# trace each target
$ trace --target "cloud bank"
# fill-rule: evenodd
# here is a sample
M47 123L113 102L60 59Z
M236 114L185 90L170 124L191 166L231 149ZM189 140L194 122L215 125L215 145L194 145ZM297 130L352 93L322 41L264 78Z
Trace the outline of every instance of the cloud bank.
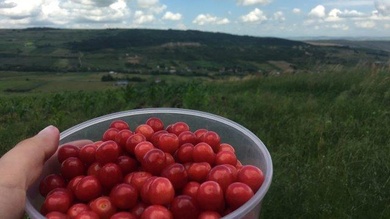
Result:
M302 4L292 1L286 2L267 0L236 0L220 4L222 0L206 0L200 4L189 5L181 2L181 6L177 6L178 2L170 0L29 0L0 0L0 28L52 27L61 28L158 28L167 29L171 28L186 29L193 29L255 35L270 34L319 34L323 35L330 34L353 34L360 30L370 33L374 30L381 34L390 35L390 0L323 0L316 4L309 2Z

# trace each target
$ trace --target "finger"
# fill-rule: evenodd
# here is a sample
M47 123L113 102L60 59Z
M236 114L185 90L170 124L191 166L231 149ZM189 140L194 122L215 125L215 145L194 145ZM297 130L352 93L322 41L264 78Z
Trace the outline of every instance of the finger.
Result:
M59 130L53 126L48 126L36 135L19 143L12 149L3 156L0 160L0 175L2 176L0 182L4 185L26 189L38 178L42 170L44 162L54 154L58 147L59 139Z
M60 147L64 145L73 145L80 148L85 145L90 144L94 143L93 142L93 141L85 139L81 139L81 140L72 141L61 145Z

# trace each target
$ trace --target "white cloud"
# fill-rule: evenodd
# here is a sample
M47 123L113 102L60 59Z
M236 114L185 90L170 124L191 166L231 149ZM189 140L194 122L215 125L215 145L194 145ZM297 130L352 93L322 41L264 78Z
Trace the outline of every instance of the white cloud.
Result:
M365 13L356 11L357 10L346 10L342 11L339 15L340 17L345 18L361 17L367 17L367 15Z
M342 11L339 9L335 8L330 11L325 19L325 21L331 22L335 22L340 21L347 19L368 18L368 17L370 16L364 13L354 10L346 10Z
M38 20L42 22L47 22L50 20L49 24L50 23L59 25L63 25L68 23L70 18L72 20L72 16L69 11L60 7L60 5L59 1L55 0L51 1L48 1L44 3L41 7L41 12L37 19ZM66 17L69 19L64 19Z
M10 2L4 1L5 2L0 2L0 8L12 8L17 6L18 5L14 2Z
M111 8L115 10L123 10L127 8L127 4L126 1L122 0L119 0L115 2L108 6Z
M194 24L203 25L210 23L215 22L216 19L217 18L209 14L201 14L197 16L193 21Z
M200 14L191 22L198 25L215 24L221 25L223 24L227 24L231 22L226 18L221 18L214 16L213 16L209 14Z
M389 16L385 16L383 15L378 11L373 11L370 16L369 19L373 21L383 21L390 22L390 14Z
M322 18L326 16L325 9L326 8L322 5L317 5L315 8L311 9L311 10L308 15L309 17L314 18Z
M137 3L139 7L147 9L145 8L148 8L153 7L159 4L159 0L137 0Z
M147 10L149 14L159 14L163 12L167 9L167 6L159 3L159 0L137 0L137 3L138 7L143 8L141 9Z
M372 6L373 0L327 0L329 1L324 1L323 5L333 7L347 7L364 6Z
M165 5L154 5L156 6L145 9L149 12L147 13L156 14L160 14L166 10L167 8L167 6Z
M67 13L66 16L62 16L62 19L67 21L70 23L87 23L91 22L96 23L104 23L121 22L130 16L130 11L125 0L110 0L103 3L96 4L89 0L74 0L70 1L66 1L61 3L58 3L59 7L57 11L62 13L63 14ZM50 14L50 10L47 10L46 15L45 13L47 21L52 21L51 14L55 17L61 15L61 13L57 15L52 12ZM49 0L54 2L59 0ZM55 3L50 7L55 7Z
M308 26L312 25L316 23L316 20L312 19L306 19L308 20L304 20L303 24L304 26Z
M384 16L390 15L390 1L388 0L375 0L375 6L378 11L381 15L386 15Z
M295 8L291 11L295 14L300 14L301 13L301 9L297 8Z
M0 19L0 28L4 28L8 29L11 26L27 26L29 25L31 21L30 18L24 18L22 19L10 20Z
M18 0L0 0L0 13L1 23L9 23L8 27L50 26L72 28L85 28L124 27L132 27L132 23L137 26L155 21L155 15L164 12L168 6L160 4L158 0L138 0L135 4L140 6L133 9L138 11L133 14L129 3L134 0L106 0L102 1L98 0L36 0L32 1ZM17 23L12 20L19 20ZM173 14L177 17L179 14ZM143 9L140 7L148 7ZM177 19L173 17L171 19Z
M334 29L338 29L346 31L349 30L349 26L345 24L333 24L329 26L327 26Z
M349 8L334 8L328 11L324 5L318 5L309 11L307 18L303 22L303 26L312 28L324 31L320 34L326 34L326 30L342 31L351 35L353 35L354 31L360 31L357 29L363 29L368 30L375 29L382 32L385 31L389 31L386 27L386 23L390 23L390 15L387 16L380 12L376 10L369 14L367 11L363 11L363 9L358 10ZM350 0L353 1L352 5L364 5L369 0L359 1L361 2ZM371 0L371 5L373 5L373 1ZM336 2L342 2L341 0Z
M373 21L357 21L359 22L355 22L355 25L360 28L369 29L371 29L375 27L376 25L377 24Z
M339 15L342 13L341 10L337 9L332 9L328 14L327 19L326 17L326 21L333 22L342 20L341 19Z
M274 13L273 16L274 20L281 22L285 21L286 20L282 11L278 11Z
M390 30L390 0L324 0L305 11L298 5L289 9L281 8L273 11L270 7L261 8L262 6L277 1L267 0L235 0L232 7L249 10L239 16L233 22L234 9L230 8L224 9L226 16L215 14L213 10L219 8L207 8L209 14L204 13L194 17L192 21L201 30L212 30L225 31L231 33L241 33L260 34L254 30L245 30L248 26L242 23L253 23L257 24L267 21L273 21L263 25L264 29L269 26L270 34L285 34L288 30L292 35L294 31L314 31L310 34L332 34L332 31L346 31L351 35L358 29L375 29L377 34L388 35ZM191 26L191 19L187 24L185 11L176 9L166 1L154 0L0 0L0 28L20 28L40 26L71 28L116 28L149 27L186 29ZM277 32L274 31L283 29L283 31ZM288 16L295 18L290 20ZM292 28L294 24L299 26ZM239 6L246 6L245 8Z
M229 24L230 22L231 21L227 18L221 18L223 19L218 19L216 23L216 24L220 25Z
M134 17L134 23L138 25L141 24L153 22L155 19L154 15L150 14L147 14L142 11L139 10L135 12Z
M345 21L351 19L351 20L368 19L370 15L360 12L356 10L341 10L337 8L334 8L327 13L325 7L322 5L317 5L315 8L311 9L311 10L308 14L308 20L306 20L306 24L318 22L338 22Z
M374 13L371 15L356 10L352 10L344 9L346 10L341 10L337 8L334 8L327 13L325 7L322 5L318 5L309 12L308 17L304 22L304 26L314 26L318 27L335 29L345 31L351 31L351 24L358 28L369 29L374 29L377 25L375 21L374 22L374 17L378 19L378 15ZM385 16L380 19L385 19Z
M237 4L240 5L246 6L258 4L262 4L263 5L268 4L272 1L270 0L237 0Z
M67 0L69 2L81 5L89 6L100 7L107 7L116 2L118 1L116 0L106 0L102 1L96 0ZM52 1L50 0L43 0L46 1ZM62 0L64 1L62 2L66 2L66 0Z
M30 1L18 0L13 0L11 1L4 1L2 5L4 7L0 7L0 15L8 17L12 19L20 19L28 17L35 16L39 13L41 4L43 3L43 0Z
M180 13L173 13L169 11L167 12L166 12L162 18L162 19L167 20L175 20L173 21L181 20L182 16Z
M264 12L257 8L254 9L254 10L245 15L241 16L241 21L246 22L251 22L249 23L258 22L262 22L267 20L268 19L264 13Z

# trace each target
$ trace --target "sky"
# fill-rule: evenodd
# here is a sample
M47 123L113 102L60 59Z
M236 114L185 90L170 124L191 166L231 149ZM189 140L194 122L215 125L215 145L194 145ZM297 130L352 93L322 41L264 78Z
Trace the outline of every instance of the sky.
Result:
M229 33L239 35L262 36L269 36L286 38L293 37L315 37L319 36L336 37L390 37L390 0L0 0L0 28L5 29L39 27L96 29L107 28L141 28L164 29L195 30Z

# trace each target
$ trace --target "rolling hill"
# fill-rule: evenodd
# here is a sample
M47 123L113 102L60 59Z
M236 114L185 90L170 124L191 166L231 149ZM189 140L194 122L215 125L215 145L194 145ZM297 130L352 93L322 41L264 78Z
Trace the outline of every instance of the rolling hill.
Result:
M259 73L312 71L316 69L338 66L347 66L368 65L377 61L388 62L390 52L362 47L338 46L326 46L303 42L278 38L242 36L220 33L185 30L121 29L76 30L71 29L31 28L29 29L0 29L0 70L9 71L79 72L84 71L100 72L105 71L133 72L157 74L161 73L198 74L246 74Z
M314 40L306 41L307 43L320 45L324 45L328 44L329 45L341 46L345 46L353 48L357 48L370 49L382 51L386 52L390 52L390 41L381 39L382 40L351 40L345 39L341 40L332 39L328 40Z

